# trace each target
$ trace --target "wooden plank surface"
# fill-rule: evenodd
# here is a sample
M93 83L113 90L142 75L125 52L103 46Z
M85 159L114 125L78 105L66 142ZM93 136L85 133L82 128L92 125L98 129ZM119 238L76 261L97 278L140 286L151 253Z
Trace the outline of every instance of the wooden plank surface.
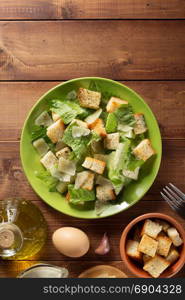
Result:
M157 118L160 126L161 132L163 138L171 138L180 139L185 138L185 85L185 81L178 82L174 81L167 82L147 81L131 81L127 82L121 82L132 88L142 96L150 106ZM23 123L30 109L33 105L40 97L44 93L51 88L60 83L61 82L0 82L0 93L2 114L0 120L0 140L20 140L20 134Z
M141 0L137 1L133 0L84 0L34 0L0 0L0 18L3 19L104 19L123 19L127 18L131 19L140 18L149 19L151 18L158 19L162 18L167 19L185 18L185 4L183 0Z
M168 80L173 79L185 80L185 57L184 53L185 45L185 40L183 37L185 33L185 21L143 21L139 20L125 21L104 21L100 20L98 21L71 21L13 22L0 22L0 80L64 80L76 77L89 76L98 76L111 78L119 80L150 79L164 79Z
M111 265L118 268L124 272L130 277L135 277L127 270L122 261L110 261L107 263L102 262L101 260L93 261L84 261L81 263L73 261L69 262L58 260L60 261L54 261L53 261L48 262L50 263L57 266L64 267L68 268L70 277L75 278L79 276L81 272L91 267L98 265L106 264ZM1 262L0 274L0 278L3 277L14 277L18 276L19 273L32 266L35 264L40 263L37 261L20 261L22 262L17 261L16 263L10 262ZM181 278L185 277L185 268L184 268L174 277ZM40 261L43 263L44 263L44 261ZM47 260L45 263L48 263ZM8 268L8 272L7 274L7 270Z

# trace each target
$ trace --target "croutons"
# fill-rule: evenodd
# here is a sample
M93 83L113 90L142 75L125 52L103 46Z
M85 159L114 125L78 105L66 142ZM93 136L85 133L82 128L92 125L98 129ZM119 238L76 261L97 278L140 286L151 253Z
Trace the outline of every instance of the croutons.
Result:
M142 238L139 244L138 249L139 251L152 257L154 257L156 253L158 245L158 241L157 241L150 237L145 234L142 237Z
M59 171L69 175L72 176L74 176L76 171L76 166L74 161L68 160L62 157L60 157L59 160L58 169Z
M113 112L122 105L124 104L128 104L128 101L126 101L116 97L111 97L106 107L107 112L111 113Z
M151 276L155 278L159 277L164 270L170 265L170 262L169 262L165 259L157 255L156 256L147 261L144 266L143 269L148 272Z
M106 137L107 134L105 129L104 124L102 120L103 119L95 119L97 120L93 123L89 125L90 130L91 129L99 135L103 137Z
M171 263L170 264L174 263L179 257L180 256L178 252L175 248L171 248L173 249L170 249L168 256L166 258L167 261Z
M41 156L45 155L49 149L49 147L43 138L40 138L36 140L33 142L33 145L34 147Z
M47 170L49 170L55 165L59 162L58 161L56 157L53 153L54 152L49 151L40 161Z
M134 126L134 132L137 136L137 134L141 134L147 131L147 128L145 123L144 116L142 113L136 113L138 114L134 114L134 117L136 122Z
M60 115L59 115L56 113L52 111L52 118L54 122L55 122L60 119Z
M93 172L87 171L82 171L84 172L77 173L76 179L75 182L75 189L84 188L82 189L92 190L94 181L95 174L91 173Z
M143 260L144 264L149 261L152 257L146 254L143 254Z
M162 226L157 223L152 221L149 219L147 219L144 223L141 233L141 235L144 235L145 234L155 239L157 236L162 230Z
M71 151L69 147L66 147L62 149L57 152L56 153L56 157L58 158L62 157L66 159L68 159L71 153Z
M142 254L139 250L138 252L138 247L139 243L136 241L132 240L128 240L126 244L126 254L131 257L135 260L136 260L140 261L142 258Z
M169 237L172 241L174 246L179 247L181 245L182 245L183 242L178 232L174 227L170 227L167 231L167 233Z
M101 186L97 186L96 189L96 195L97 199L103 202L105 202L111 200L115 200L116 198L113 188L109 185L105 185Z
M79 88L78 93L78 99L81 106L84 107L94 109L98 109L100 104L101 98L101 93L94 91L89 90L84 88Z
M139 143L140 144L136 146L133 151L134 155L139 159L145 161L151 157L151 156L155 154L155 153L154 149L153 149L149 139L145 139L143 140Z
M57 143L59 140L63 135L64 129L65 129L64 124L62 120L58 120L47 128L47 135L53 143Z
M160 233L157 237L158 244L157 253L158 254L166 257L168 254L172 243L171 239L164 235L160 235Z
M106 164L104 161L98 160L90 157L86 157L85 160L82 165L83 167L91 170L99 174L103 174Z
M170 228L170 224L165 221L161 219L156 219L155 222L156 222L160 225L162 226L162 230L165 232L167 232L167 229Z
M107 134L106 138L104 140L104 147L110 150L116 150L118 146L119 142L119 133L110 133L112 134Z

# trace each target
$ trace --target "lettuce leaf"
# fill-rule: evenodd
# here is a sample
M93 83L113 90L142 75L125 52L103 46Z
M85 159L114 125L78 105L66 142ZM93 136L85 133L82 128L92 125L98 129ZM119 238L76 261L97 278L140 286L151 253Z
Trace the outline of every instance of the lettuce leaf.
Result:
M130 140L125 138L119 145L116 151L114 151L109 155L108 166L107 164L108 170L108 177L111 181L114 187L116 194L119 194L123 186L127 185L130 181L129 179L124 176L123 175L122 171L127 167L129 156L129 151L131 143Z
M75 123L77 122L72 122L66 129L64 132L64 134L62 140L65 144L72 148L75 157L73 158L77 160L83 160L87 152L88 154L88 148L93 140L97 141L101 138L96 133L92 132L87 136L83 136L75 138L73 137L72 132L72 127L75 126L79 126Z
M32 127L31 138L33 143L34 140L36 140L40 138L44 138L46 135L46 129L47 131L46 127L35 125Z
M76 189L75 190L74 185L70 184L69 186L68 184L68 191L70 195L70 203L74 204L78 204L84 202L90 201L94 201L96 198L94 190L88 191L90 190L80 189Z
M51 103L51 110L59 115L65 124L68 124L79 115L84 113L86 111L82 108L81 108L79 104L73 101L65 100L52 100Z
M129 104L124 104L120 106L114 113L115 117L116 116L118 123L124 124L133 127L133 126L135 123L135 119L133 113L132 106Z
M58 184L59 180L51 176L50 172L46 170L42 171L39 171L41 172L35 171L35 173L36 177L43 181L44 184L48 187L50 192L52 192L56 191L56 185Z

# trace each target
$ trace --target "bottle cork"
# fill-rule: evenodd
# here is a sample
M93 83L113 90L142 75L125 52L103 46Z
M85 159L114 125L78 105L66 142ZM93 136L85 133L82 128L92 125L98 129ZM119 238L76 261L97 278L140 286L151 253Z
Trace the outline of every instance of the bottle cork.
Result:
M7 229L3 229L5 230L0 231L0 248L4 249L8 249L9 248L14 244L15 238L13 231Z

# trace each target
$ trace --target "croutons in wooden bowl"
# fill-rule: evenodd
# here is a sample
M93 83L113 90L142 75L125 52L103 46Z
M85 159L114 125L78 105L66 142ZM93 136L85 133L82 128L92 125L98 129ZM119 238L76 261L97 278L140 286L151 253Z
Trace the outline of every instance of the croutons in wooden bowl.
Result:
M178 273L185 263L185 230L181 224L173 218L167 215L159 213L149 213L140 216L131 221L123 231L120 242L120 252L122 259L126 266L135 276L145 278L156 277L168 278L173 276Z

